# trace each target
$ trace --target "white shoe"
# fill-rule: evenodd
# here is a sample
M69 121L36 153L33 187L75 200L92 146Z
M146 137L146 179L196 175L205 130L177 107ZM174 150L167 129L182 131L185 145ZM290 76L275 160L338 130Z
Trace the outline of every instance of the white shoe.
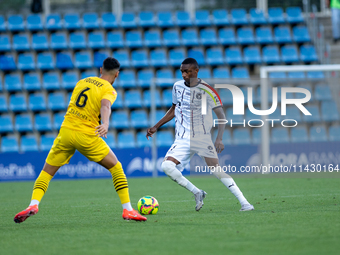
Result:
M254 206L250 204L244 204L246 205L242 205L241 209L238 211L249 211L254 210Z
M195 208L196 211L199 211L202 207L204 205L203 200L205 197L207 193L205 191L201 190L193 196L195 196L196 205Z

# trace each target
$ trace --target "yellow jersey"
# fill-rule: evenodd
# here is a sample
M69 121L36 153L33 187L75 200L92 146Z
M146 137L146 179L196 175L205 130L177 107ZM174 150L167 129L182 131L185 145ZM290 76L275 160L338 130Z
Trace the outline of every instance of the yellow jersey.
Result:
M112 106L117 97L117 92L109 82L105 80L98 77L89 77L78 81L73 91L64 120L61 127L65 127L74 130L80 131L86 134L94 135L96 126L100 125L100 120L101 100L106 99L110 101Z

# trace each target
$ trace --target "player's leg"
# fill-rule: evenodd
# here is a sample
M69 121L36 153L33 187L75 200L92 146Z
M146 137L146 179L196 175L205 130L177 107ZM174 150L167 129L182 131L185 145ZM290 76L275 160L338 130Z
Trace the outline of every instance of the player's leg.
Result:
M241 205L241 210L239 211L245 211L254 210L254 207L247 200L231 176L225 173L219 165L218 158L211 158L205 157L205 160L208 166L214 167L214 171L211 171L230 191L239 201Z

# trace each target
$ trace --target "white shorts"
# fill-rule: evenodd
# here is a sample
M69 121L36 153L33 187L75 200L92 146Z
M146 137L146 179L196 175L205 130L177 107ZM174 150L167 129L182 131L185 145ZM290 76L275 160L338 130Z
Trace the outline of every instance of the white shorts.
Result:
M210 136L205 139L200 138L199 140L193 139L176 139L175 141L168 151L165 157L173 157L181 163L177 165L177 170L183 171L187 164L189 164L190 160L193 155L197 153L200 157L205 158L203 157L212 158L218 158L217 152L213 143Z

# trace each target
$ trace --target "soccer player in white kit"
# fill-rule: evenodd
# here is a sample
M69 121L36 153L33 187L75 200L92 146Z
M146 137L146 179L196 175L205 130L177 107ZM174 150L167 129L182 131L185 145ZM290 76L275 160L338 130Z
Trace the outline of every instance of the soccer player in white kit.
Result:
M148 129L146 136L148 140L157 130L157 129L171 120L176 117L176 137L175 141L167 153L161 167L164 172L174 181L194 194L196 203L195 211L199 211L203 205L203 200L207 193L199 189L186 178L181 173L192 157L196 153L204 159L207 165L211 167L216 167L213 173L235 196L239 201L241 205L240 211L245 211L254 210L254 207L246 199L234 181L229 175L222 171L216 171L219 165L217 153L220 153L224 148L222 140L225 124L218 124L218 134L214 145L212 141L210 130L212 126L212 110L214 111L218 119L225 119L225 116L220 98L214 89L198 77L199 66L196 60L192 58L187 58L182 63L180 69L182 73L183 80L176 82L173 87L172 96L173 105L159 122L155 126ZM202 116L202 98L204 94L207 100L207 114Z

